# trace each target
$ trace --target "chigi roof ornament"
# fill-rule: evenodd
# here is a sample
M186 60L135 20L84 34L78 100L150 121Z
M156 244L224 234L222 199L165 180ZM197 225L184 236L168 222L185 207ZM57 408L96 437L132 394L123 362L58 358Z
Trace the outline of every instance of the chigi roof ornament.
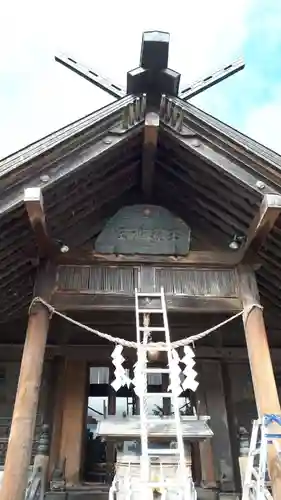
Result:
M201 78L180 90L180 81L181 75L175 70L168 68L170 34L166 32L156 31L148 31L143 33L142 40L139 66L127 72L127 84L126 89L104 77L94 70L84 66L71 57L64 55L59 55L55 57L56 61L62 64L117 99L120 99L127 94L139 95L143 94L147 94L148 102L148 107L154 109L160 107L161 96L165 94L174 97L179 97L181 100L186 101L243 69L245 65L243 61L239 60L227 65L211 74Z

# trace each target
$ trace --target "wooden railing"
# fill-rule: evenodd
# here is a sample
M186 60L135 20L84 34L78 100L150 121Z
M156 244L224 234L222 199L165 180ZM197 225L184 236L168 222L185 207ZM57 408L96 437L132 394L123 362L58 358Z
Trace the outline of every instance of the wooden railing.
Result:
M4 466L5 460L10 431L12 417L0 417L0 466ZM32 452L31 465L33 464L35 455L36 455L39 442L39 440L42 424L40 421L42 418L38 417L36 426L34 439L33 441Z

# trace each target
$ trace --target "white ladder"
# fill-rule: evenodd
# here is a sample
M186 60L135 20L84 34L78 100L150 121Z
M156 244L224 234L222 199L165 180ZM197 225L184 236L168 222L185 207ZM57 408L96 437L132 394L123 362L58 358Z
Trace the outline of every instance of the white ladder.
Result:
M136 327L137 339L137 351L141 381L139 393L141 437L140 477L143 483L150 487L157 487L151 479L151 456L174 455L177 459L180 477L184 478L186 474L184 446L182 433L178 395L178 372L174 369L175 363L175 352L172 347L170 337L165 297L163 287L160 293L142 293L135 290ZM175 448L159 449L155 450L149 446L149 429L151 424L164 423L161 419L153 418L149 418L147 405L148 399L155 397L155 393L148 393L147 389L148 383L148 374L154 373L169 375L170 383L169 388L172 392L166 392L161 395L172 400L174 410L173 415L163 420L170 423L176 430L176 444ZM167 358L167 368L148 368L147 352L153 349L149 344L151 340L154 342L164 342L160 350L166 352ZM162 317L163 326L149 326L146 319L154 314ZM146 300L151 299L160 302L160 307L149 308L147 305L142 306L140 302ZM159 484L160 488L165 485L165 478ZM140 316L143 315L143 326L141 325ZM154 333L154 338L149 337Z
M242 500L272 500L272 496L268 489L266 484L267 462L267 458L268 444L273 444L276 448L279 460L281 456L281 451L276 440L281 438L281 415L267 414L261 418L254 421L251 438L247 464L243 487ZM258 446L258 441L260 438L260 443Z

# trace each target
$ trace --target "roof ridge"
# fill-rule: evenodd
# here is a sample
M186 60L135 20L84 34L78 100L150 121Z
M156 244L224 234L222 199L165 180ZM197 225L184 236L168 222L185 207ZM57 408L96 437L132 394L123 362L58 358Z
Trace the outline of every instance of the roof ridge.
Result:
M17 151L0 160L0 177L2 177L9 173L16 168L39 156L52 148L61 144L68 139L80 132L80 133L100 120L104 119L113 113L118 111L125 106L134 100L134 96L127 96L124 98L113 102L65 126Z
M266 161L281 169L281 154L277 153L277 152L253 139L235 128L192 104L184 102L176 97L174 100L177 105L181 106L183 110L209 126L216 129L221 134L228 136L229 139L238 144L252 153Z

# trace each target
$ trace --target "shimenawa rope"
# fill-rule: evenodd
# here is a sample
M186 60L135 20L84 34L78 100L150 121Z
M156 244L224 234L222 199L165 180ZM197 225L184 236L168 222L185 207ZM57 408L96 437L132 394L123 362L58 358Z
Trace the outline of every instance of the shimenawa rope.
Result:
M55 314L58 316L71 323L112 343L121 345L124 347L133 348L137 348L137 343L109 335L79 322L68 316L56 310L55 308L40 297L34 297L30 306L30 310L35 303L40 303L48 309L51 318ZM256 308L262 309L261 304L253 303L229 318L208 329L203 331L200 333L178 341L172 342L171 344L173 348L177 348L192 344L208 335L214 331L233 321L238 317L243 316L243 322L246 324L249 314ZM164 346L164 342L149 342L150 347L157 349Z

